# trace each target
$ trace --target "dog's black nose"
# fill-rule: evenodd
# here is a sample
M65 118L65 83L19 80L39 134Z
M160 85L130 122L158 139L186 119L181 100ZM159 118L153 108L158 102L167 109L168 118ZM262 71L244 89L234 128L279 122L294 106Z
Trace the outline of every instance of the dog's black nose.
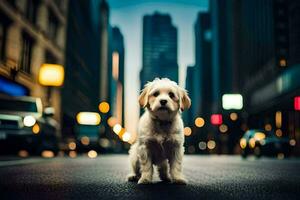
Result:
M164 106L165 105L167 104L167 100L160 100L160 104Z

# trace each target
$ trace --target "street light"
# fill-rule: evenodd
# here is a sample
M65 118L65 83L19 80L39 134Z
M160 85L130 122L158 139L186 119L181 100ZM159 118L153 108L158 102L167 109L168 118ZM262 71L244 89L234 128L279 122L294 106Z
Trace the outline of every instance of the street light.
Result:
M39 75L38 79L40 84L47 87L47 100L48 106L50 105L51 91L52 87L58 87L63 85L64 79L64 68L62 65L56 64L42 64L39 71Z

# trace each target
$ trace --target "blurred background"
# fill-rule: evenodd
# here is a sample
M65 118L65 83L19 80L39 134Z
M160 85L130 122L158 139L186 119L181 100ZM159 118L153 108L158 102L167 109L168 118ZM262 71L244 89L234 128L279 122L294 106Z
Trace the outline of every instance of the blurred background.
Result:
M144 0L0 0L0 154L5 155L16 155L20 157L27 157L32 155L45 157L68 156L73 158L82 153L92 158L103 153L127 153L131 143L135 142L138 119L141 112L137 101L139 93L145 83L157 77L168 77L187 89L192 101L192 107L183 113L186 141L185 146L187 154L240 154L244 157L253 154L258 157L265 155L280 158L300 156L300 0Z

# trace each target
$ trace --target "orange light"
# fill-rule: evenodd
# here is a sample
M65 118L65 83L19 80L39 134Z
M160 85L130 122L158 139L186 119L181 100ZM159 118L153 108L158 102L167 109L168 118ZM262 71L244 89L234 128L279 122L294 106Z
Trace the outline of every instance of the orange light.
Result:
M185 127L184 130L184 135L186 136L190 136L192 132L191 128L189 127Z
M105 113L109 112L110 108L109 104L106 102L102 102L99 104L99 108L100 112Z
M283 133L281 129L277 129L275 133L276 135L276 136L280 137L284 134Z
M201 117L197 117L195 120L195 125L200 128L201 127L203 127L205 123L204 119Z
M265 127L266 132L267 131L271 131L272 129L272 128L271 124L266 124Z
M113 117L110 117L107 121L108 125L111 127L112 127L117 124L117 118Z
M90 141L90 140L87 136L83 136L81 139L81 143L84 145L89 145Z
M43 150L41 154L42 156L42 157L46 158L50 158L54 157L54 152L49 150L44 150L44 152Z
M35 124L32 128L32 130L34 134L38 134L40 132L40 128L38 124Z
M70 151L69 153L69 157L74 158L78 155L77 154L76 151Z
M21 157L28 157L29 155L28 151L24 150L20 150L18 153L18 156Z
M76 148L76 143L74 142L70 142L68 145L69 149L71 150L75 150Z
M224 124L223 124L219 127L219 131L222 133L226 133L228 130L228 126Z
M277 111L275 115L275 120L276 126L277 128L281 128L282 124L282 112L278 111Z
M113 52L112 59L112 64L113 66L112 73L114 80L118 80L119 78L119 53L117 52Z
M280 59L280 62L279 60L280 67L286 67L287 66L287 62L286 59Z
M238 117L237 113L232 113L230 115L230 119L233 121L235 121L239 118Z

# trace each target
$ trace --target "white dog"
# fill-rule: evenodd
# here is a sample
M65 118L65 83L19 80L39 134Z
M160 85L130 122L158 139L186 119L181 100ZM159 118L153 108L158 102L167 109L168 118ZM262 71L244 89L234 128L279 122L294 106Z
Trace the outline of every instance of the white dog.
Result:
M183 122L181 118L181 111L190 107L191 101L185 90L178 86L175 82L165 78L160 79L156 78L155 80L146 84L139 97L139 104L145 108L145 112L140 119L139 124L137 141L130 147L129 156L132 168L132 173L128 177L128 181L138 181L138 184L147 184L152 182L153 170L153 165L157 165L157 167L161 180L181 184L186 184L187 182L182 173L182 160L184 152L184 143Z

